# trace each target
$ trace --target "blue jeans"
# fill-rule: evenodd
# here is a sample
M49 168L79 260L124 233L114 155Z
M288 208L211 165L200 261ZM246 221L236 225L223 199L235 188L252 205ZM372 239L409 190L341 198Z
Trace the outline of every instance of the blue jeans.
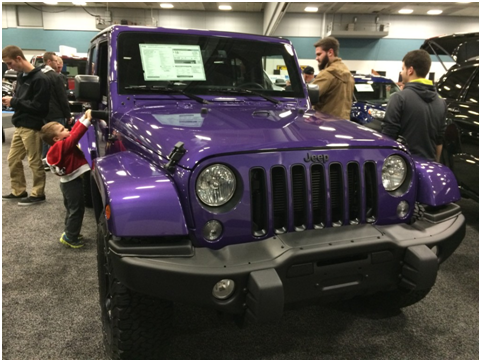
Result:
M44 142L43 141L42 154L42 159L46 159L45 158L50 147L49 145ZM54 121L59 123L63 125L64 127L67 126L67 121L69 121L65 118L56 118L58 119L49 120L48 122Z

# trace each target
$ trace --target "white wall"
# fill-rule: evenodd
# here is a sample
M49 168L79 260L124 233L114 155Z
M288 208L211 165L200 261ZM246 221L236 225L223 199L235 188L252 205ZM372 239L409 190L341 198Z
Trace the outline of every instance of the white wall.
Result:
M2 28L15 27L17 26L16 14L15 10L15 6L4 6L2 3Z
M239 12L227 13L212 12L190 11L177 11L153 10L135 9L125 9L109 8L111 15L112 23L119 24L122 19L141 25L153 26L153 19L157 26L179 28L206 29L248 33L255 34L262 34L263 15L259 13L243 13ZM74 30L97 31L96 18L90 15L81 8L68 8L68 10L60 13L42 12L43 28L47 30ZM15 6L2 4L2 28L18 27L16 19ZM99 7L94 8L88 7L87 10L94 15L98 15L104 18L107 8ZM25 19L34 10L26 6L17 6ZM47 6L52 11L66 8Z
M473 18L466 17L414 16L393 15L389 16L380 15L379 23L389 23L389 35L385 38L410 39L424 39L445 34L450 34L458 32L479 32L479 23L478 14L474 14ZM279 26L273 34L273 36L298 37L321 37L323 28L323 14L310 14L288 13L283 18ZM357 22L354 29L368 28L374 24L375 15L369 15L347 14L340 15L326 14L326 27L328 28L330 23L337 24L347 24L353 21L353 17L357 16Z
M49 30L90 30L97 30L96 25L95 17L90 15L80 8L72 8L67 11L59 14L55 13L42 12L43 18L44 29ZM91 10L88 11L92 12Z

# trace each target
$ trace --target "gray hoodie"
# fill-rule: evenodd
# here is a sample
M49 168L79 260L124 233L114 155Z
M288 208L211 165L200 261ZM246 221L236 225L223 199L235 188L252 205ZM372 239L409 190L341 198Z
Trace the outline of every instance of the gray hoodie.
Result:
M385 117L382 123L382 133L396 140L399 135L404 137L407 142L407 146L411 153L415 155L421 156L429 160L436 160L436 145L442 145L446 124L446 106L445 102L436 92L432 82L425 79L418 79L411 82L407 83L402 91L395 93L390 97L387 107Z

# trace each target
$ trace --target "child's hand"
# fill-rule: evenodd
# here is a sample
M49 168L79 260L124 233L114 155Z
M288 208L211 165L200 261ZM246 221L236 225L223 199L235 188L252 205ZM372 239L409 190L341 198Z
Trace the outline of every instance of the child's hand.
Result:
M86 111L85 114L85 118L89 120L93 119L92 118L91 113L91 109L90 109Z

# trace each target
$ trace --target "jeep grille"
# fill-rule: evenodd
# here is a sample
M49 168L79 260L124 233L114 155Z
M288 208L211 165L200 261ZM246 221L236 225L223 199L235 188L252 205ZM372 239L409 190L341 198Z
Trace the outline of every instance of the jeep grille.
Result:
M338 227L344 225L375 222L376 216L377 195L376 190L376 168L374 162L367 162L361 168L358 163L350 162L345 166L339 163L332 163L328 165L314 164L308 167L301 165L293 165L289 170L281 165L274 166L268 172L264 169L259 167L251 169L250 177L251 210L252 232L255 237L265 236L270 229L279 234L290 231L301 231L312 228L317 229L328 227Z

